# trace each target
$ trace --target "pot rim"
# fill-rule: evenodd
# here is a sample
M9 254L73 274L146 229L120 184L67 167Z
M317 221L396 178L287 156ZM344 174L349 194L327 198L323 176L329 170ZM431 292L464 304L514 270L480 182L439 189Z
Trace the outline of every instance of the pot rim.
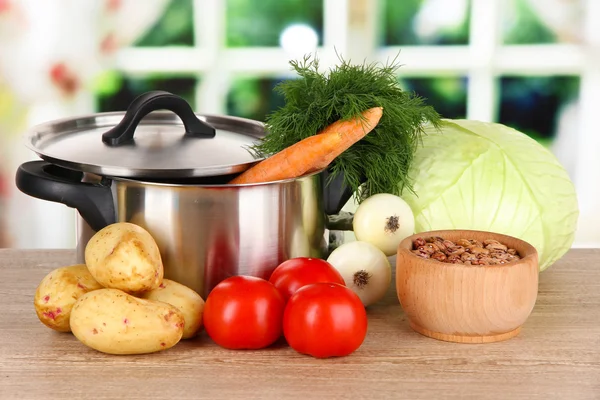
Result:
M300 180L307 179L320 174L326 170L325 168L298 177L266 182L241 184L217 183L206 184L182 183L175 183L156 181L145 181L147 180L115 176L115 177L104 175L93 174L100 177L114 181L146 186L174 187L187 188L226 188L231 189L249 187L258 187L284 184Z

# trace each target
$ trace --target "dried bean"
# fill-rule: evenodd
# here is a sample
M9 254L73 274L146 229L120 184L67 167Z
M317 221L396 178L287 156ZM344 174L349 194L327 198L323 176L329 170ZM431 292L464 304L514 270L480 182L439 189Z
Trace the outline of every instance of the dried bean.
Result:
M443 243L446 248L452 248L456 246L452 241L448 240L443 240Z
M491 252L487 249L485 249L481 247L475 247L475 246L471 248L470 252L473 254L480 254L480 253L484 254L488 254Z
M491 243L486 246L486 249L493 250L500 250L506 252L507 250L507 246L499 243Z
M466 252L461 255L461 259L464 261L476 260L476 256L470 253L469 253Z
M424 246L418 247L418 249L423 251L430 255L439 250L433 243L426 243Z
M436 239L432 244L437 247L439 251L442 251L444 252L448 249L442 240L438 240Z
M416 238L414 242L414 247L421 247L425 245L426 243L426 241L422 238Z
M461 239L456 242L457 245L465 247L471 246L472 244L469 240L465 239Z
M464 253L465 252L465 248L461 246L455 246L453 247L448 247L448 253L452 255L460 255Z
M500 252L494 251L496 252L492 252L491 254L494 258L502 260L506 260L507 259L509 255L508 253Z
M453 263L460 263L461 261L461 259L459 255L455 254L451 254L447 257L446 262Z
M521 258L516 250L494 239L489 239L481 241L473 239L460 239L455 242L435 236L429 237L418 237L413 242L413 248L412 252L416 255L423 258L430 258L437 261L448 263L470 265L501 265Z
M415 250L412 250L413 253L419 257L424 258L429 258L429 254L419 249Z
M431 255L431 258L436 260L439 261L444 261L448 258L447 257L444 253L440 251L437 251Z

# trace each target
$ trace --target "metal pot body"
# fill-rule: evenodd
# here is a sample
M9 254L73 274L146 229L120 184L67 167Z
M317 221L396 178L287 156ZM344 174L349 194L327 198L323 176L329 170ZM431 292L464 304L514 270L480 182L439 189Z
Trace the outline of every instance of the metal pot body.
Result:
M115 207L115 222L130 222L145 228L151 233L159 246L165 270L165 277L184 284L205 296L218 283L229 276L238 275L250 275L268 279L274 268L287 259L300 256L324 257L327 246L325 236L325 215L323 209L322 176L317 173L297 179L267 184L247 186L240 185L208 186L156 184L129 180L114 180L111 186ZM84 262L84 248L95 231L79 216L77 249L79 262Z
M101 229L116 222L131 222L147 229L160 247L166 277L191 287L205 297L217 283L232 275L250 275L265 278L282 262L290 258L302 256L323 257L327 250L325 217L337 214L352 195L352 190L345 185L342 173L332 176L328 169L293 179L258 184L230 185L232 178L261 160L248 153L248 147L265 135L263 123L235 117L196 115L184 99L167 92L155 91L138 96L124 113L104 113L50 122L32 128L26 138L26 144L44 160L23 163L18 169L15 178L16 186L24 193L43 200L61 203L79 212L77 251L79 262L85 262L84 250L91 237Z

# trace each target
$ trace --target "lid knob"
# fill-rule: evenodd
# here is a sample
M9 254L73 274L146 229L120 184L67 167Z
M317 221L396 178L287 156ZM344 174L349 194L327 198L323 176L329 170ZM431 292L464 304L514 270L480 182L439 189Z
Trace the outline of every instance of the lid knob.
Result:
M133 139L134 133L140 121L150 112L165 109L173 112L181 118L185 128L186 136L201 138L214 138L216 133L215 128L197 118L190 105L181 97L165 91L151 91L138 96L129 106L123 118L120 123L102 135L102 141L110 146L116 146L129 141Z

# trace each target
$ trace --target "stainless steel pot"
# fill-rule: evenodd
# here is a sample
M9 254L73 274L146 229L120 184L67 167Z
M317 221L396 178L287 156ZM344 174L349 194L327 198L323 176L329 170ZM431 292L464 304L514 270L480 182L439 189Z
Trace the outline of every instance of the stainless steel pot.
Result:
M165 92L153 92L140 96L125 113L107 113L53 122L35 127L27 136L29 147L45 160L21 164L16 175L17 188L33 197L65 204L79 212L77 250L79 262L84 262L84 250L89 240L97 231L114 222L131 222L146 228L158 242L165 269L165 277L185 284L205 297L220 280L233 275L249 275L268 278L275 267L289 258L301 256L324 257L327 251L326 228L327 215L336 214L351 196L351 191L343 187L341 175L330 182L327 170L290 180L249 185L229 185L231 178L257 162L244 148L262 136L265 131L261 123L232 117L195 115L182 99ZM176 113L149 113L159 109L167 109ZM222 155L206 153L210 143L212 153L222 150ZM180 118L187 132L182 136Z

